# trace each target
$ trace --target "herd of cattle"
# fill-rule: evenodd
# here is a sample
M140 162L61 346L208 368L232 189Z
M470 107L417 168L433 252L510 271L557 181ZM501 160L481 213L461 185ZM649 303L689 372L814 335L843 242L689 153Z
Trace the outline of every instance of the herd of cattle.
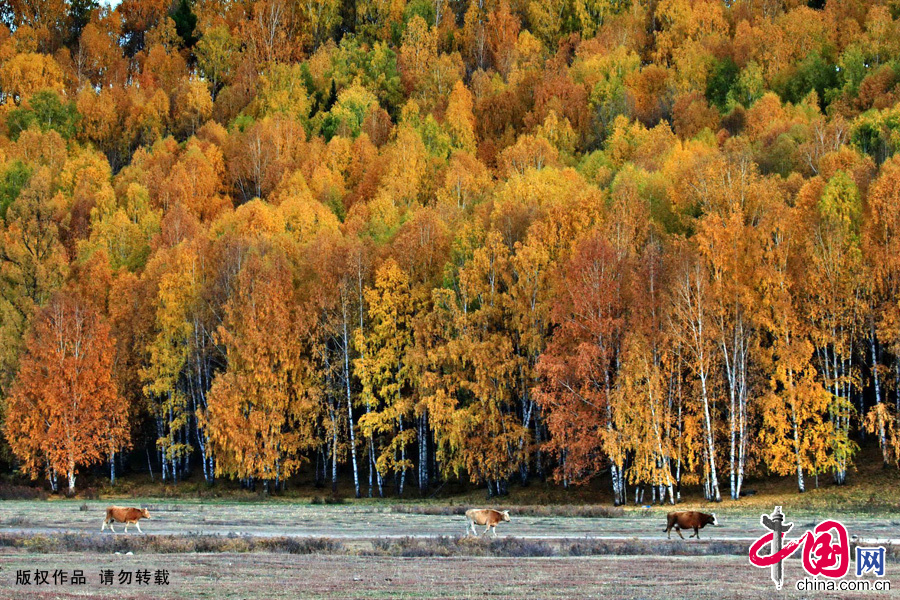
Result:
M673 528L682 540L681 529L693 529L695 533L690 536L699 538L699 530L707 525L720 526L715 515L694 511L682 511L667 513L667 525L664 531L671 540L671 532ZM493 509L470 509L465 512L466 522L466 535L471 531L472 535L478 536L476 525L486 527L481 536L491 531L492 537L496 537L496 527L500 522L510 522L509 511L501 511ZM126 533L130 524L134 524L141 534L139 522L142 518L151 519L148 509L130 508L115 506L106 508L106 515L101 528L102 533L108 525L114 534L114 522L124 523Z

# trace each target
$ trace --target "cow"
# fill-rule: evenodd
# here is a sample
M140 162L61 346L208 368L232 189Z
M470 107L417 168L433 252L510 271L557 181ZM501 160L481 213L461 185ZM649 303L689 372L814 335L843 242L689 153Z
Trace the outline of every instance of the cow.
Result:
M719 526L715 514L710 514L693 511L683 511L681 512L671 512L667 514L667 526L664 531L668 534L668 538L671 539L671 531L674 527L680 538L684 539L680 529L693 529L695 533L688 537L699 539L699 530L708 524L715 526Z
M510 520L509 511L500 511L493 509L468 509L465 514L467 521L466 532L467 536L471 527L472 535L478 536L475 525L484 525L486 528L482 535L486 534L489 529L492 533L492 537L496 537L495 527L499 523L504 521L509 522Z
M148 509L129 508L116 506L111 506L106 509L106 517L101 528L102 533L108 524L113 533L116 533L113 526L114 522L125 522L125 531L127 534L127 528L130 523L136 525L139 532L143 533L138 522L142 518L151 519Z

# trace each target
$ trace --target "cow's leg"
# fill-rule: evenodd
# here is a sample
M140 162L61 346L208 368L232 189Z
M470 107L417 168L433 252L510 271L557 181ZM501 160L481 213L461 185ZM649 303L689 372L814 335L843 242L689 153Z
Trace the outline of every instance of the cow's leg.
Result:
M116 533L114 529L114 523L115 522L111 521L109 522L109 526L112 532L115 533Z
M699 541L699 528L695 527L695 533L694 537L696 537Z
M681 532L681 528L680 527L676 527L675 530L678 534L681 539L684 540L684 538Z
M491 526L490 525L486 525L486 528L482 534L482 536L487 534L490 529Z
M135 524L139 532L140 533L142 534L143 533L140 527L139 522L136 522Z
M494 538L496 537L496 530L495 526L491 526L491 531L493 539Z
M101 532L105 531L105 527L107 526L107 522L105 519L102 524L101 531Z
M125 533L127 533L127 529L129 524L130 523L126 521L125 524Z

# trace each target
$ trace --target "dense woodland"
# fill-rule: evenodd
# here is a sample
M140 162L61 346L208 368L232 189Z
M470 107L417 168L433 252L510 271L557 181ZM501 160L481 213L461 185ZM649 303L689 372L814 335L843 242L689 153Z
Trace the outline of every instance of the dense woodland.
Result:
M535 477L575 486L602 477L611 482L615 501L677 501L683 486L697 486L707 499L738 498L747 476L791 475L801 491L822 481L845 483L863 446L879 447L881 460L893 469L900 454L900 89L900 2L759 0L125 0L113 10L89 0L5 0L0 7L0 393L8 470L74 490L78 472L115 475L138 460L166 483L231 478L275 492L304 468L331 485L351 481L358 495L427 494L444 480L471 481L498 495Z

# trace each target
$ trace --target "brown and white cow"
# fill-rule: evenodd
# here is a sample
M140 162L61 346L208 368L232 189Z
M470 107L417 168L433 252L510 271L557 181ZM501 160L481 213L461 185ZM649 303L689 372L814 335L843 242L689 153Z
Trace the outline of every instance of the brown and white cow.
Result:
M106 517L101 528L102 533L108 524L113 533L116 533L113 526L113 522L125 522L125 533L129 524L135 524L139 532L143 533L138 522L142 518L151 519L148 509L128 508L124 507L112 506L106 509Z
M708 524L715 526L719 526L715 514L710 514L693 511L682 511L680 512L671 512L667 514L667 526L664 531L668 534L668 538L671 539L671 530L674 528L680 537L684 539L680 529L694 529L694 534L688 537L699 539L699 530Z
M492 533L492 537L496 537L495 527L499 523L504 521L509 522L510 520L509 511L500 511L493 509L468 509L465 514L467 520L466 535L471 527L472 535L478 536L475 525L484 525L486 528L482 535L486 534L489 529Z

